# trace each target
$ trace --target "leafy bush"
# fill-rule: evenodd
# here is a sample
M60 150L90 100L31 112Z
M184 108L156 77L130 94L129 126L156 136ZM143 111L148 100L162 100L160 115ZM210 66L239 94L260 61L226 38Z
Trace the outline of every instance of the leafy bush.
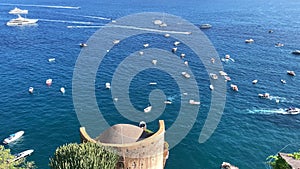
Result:
M119 158L117 154L105 148L99 144L95 143L87 142L88 143L76 144L78 143L73 143L61 146L62 147L57 148L54 154L54 158L50 158L50 161L49 166L53 169L113 169L115 168Z

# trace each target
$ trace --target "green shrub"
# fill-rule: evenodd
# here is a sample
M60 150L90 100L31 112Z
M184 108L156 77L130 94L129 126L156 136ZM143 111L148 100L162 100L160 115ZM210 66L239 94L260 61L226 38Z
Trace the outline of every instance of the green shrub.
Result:
M78 143L73 143L61 146L62 147L57 148L55 152L53 157L50 160L49 166L53 169L113 169L115 168L119 158L117 154L105 148L99 144L95 143L87 142L88 143L76 144Z

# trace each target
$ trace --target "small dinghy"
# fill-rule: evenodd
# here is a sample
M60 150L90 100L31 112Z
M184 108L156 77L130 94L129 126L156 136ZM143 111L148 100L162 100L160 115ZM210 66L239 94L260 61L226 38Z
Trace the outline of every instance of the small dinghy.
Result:
M20 138L24 133L24 131L19 131L15 133L10 135L9 137L4 139L3 144L8 144Z

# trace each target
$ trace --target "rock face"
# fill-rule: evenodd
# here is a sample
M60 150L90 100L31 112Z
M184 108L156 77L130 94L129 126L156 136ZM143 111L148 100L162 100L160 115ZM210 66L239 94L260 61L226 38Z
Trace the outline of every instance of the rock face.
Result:
M227 162L223 162L221 166L222 169L240 169L238 167L234 166Z

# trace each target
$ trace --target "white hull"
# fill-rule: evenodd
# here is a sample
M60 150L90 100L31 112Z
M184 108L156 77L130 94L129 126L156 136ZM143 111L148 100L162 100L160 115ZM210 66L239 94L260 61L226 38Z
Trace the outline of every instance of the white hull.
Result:
M152 110L152 106L149 106L145 108L144 111L146 113L150 112Z
M38 21L38 19L30 19L24 18L19 15L18 14L18 18L14 19L12 19L8 22L7 23L6 25L9 26L20 26L29 25L33 25L37 23Z
M8 144L20 138L24 133L24 131L20 131L18 132L17 132L13 134L11 134L8 138L4 139L3 144Z
M35 151L31 149L29 150L27 150L20 153L16 154L14 159L13 160L13 161L17 161L18 160L26 157L30 155Z
M15 8L7 13L12 14L28 14L28 10L22 10L18 8Z

